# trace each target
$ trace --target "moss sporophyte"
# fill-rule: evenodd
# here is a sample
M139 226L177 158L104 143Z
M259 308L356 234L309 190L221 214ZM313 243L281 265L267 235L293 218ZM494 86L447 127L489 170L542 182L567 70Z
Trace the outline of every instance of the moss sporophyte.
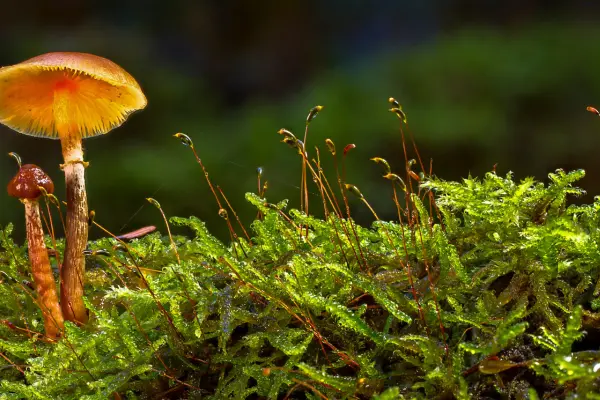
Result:
M455 183L434 177L431 164L423 163L398 100L388 99L400 128L401 159L373 157L373 177L387 184L375 194L357 186L346 164L364 156L359 144L344 144L338 153L333 139L310 140L325 145L308 148L308 126L328 117L321 105L308 110L303 140L286 128L279 131L291 159L301 165L299 210L265 198L268 170L257 170L257 193L245 195L257 215L248 230L224 192L208 172L190 136L180 133L173 135L191 151L214 201L211 209L227 227L230 237L226 243L212 235L204 222L196 218L167 217L158 199L148 198L165 220L164 237L152 227L117 236L100 225L101 214L88 218L87 205L67 214L66 244L49 229L52 248L45 250L41 222L53 223L51 216L34 212L35 200L24 200L34 233L24 248L12 242L10 225L0 232L0 399L204 398L209 399L381 399L594 398L600 396L599 312L600 302L600 198L590 205L569 205L568 198L584 193L574 183L585 175L583 171L554 171L547 185L528 178L517 182L510 173L502 177L495 169L479 179L470 177ZM76 175L77 188L66 189L82 194L84 163L79 139L120 124L132 110L145 106L145 98L131 77L108 61L91 56L60 53L0 70L0 118L8 125L66 139L65 173ZM78 269L79 300L63 298L66 264L72 251L87 259L87 270ZM67 254L61 270L61 310L58 306L49 252L60 269L59 254ZM105 238L90 242L78 236L75 251L71 231L87 233L87 223L106 232ZM389 197L393 212L375 211L368 198ZM30 190L56 205L49 186L36 183ZM361 226L353 218L362 208L374 220L370 227ZM85 201L85 195L67 195L67 203ZM31 112L23 107L35 92ZM331 158L333 171L324 169L325 158ZM33 276L36 296L25 278ZM69 112L76 102L84 114ZM309 207L309 193L319 199ZM35 167L22 165L20 175ZM46 335L40 335L40 315Z

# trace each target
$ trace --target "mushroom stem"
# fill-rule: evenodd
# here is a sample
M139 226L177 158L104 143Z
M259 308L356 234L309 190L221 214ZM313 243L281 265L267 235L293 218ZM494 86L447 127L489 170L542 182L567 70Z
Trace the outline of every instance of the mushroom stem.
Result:
M65 319L75 322L84 323L88 320L87 312L83 299L83 289L85 265L84 251L87 245L88 233L88 209L84 175L85 167L81 137L77 127L69 121L69 90L55 90L53 111L57 130L61 141L62 151L65 163L62 167L65 174L67 207L66 218L66 241L64 261L61 271L61 305Z
M45 331L47 336L53 338L59 337L64 327L63 315L60 308L57 295L54 277L51 269L48 255L44 240L38 202L37 200L23 200L25 207L28 246L28 250L33 278L39 298L39 304L43 314Z

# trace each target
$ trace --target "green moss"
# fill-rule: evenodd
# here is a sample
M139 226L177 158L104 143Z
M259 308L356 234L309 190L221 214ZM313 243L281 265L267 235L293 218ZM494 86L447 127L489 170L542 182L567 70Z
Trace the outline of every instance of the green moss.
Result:
M325 220L294 210L286 211L286 202L274 205L251 193L245 197L262 215L252 223L252 240L239 238L227 246L211 235L203 222L195 218L170 218L171 224L184 233L171 238L155 233L125 245L113 239L103 239L89 244L86 300L92 316L89 324L81 328L67 323L65 335L58 343L45 343L36 332L42 331L41 315L26 281L29 277L25 250L11 241L9 226L0 233L0 312L0 399L19 399L192 398L299 398L458 399L495 397L600 396L600 341L585 331L598 333L600 316L594 311L598 306L600 251L600 198L590 205L568 206L566 197L583 193L573 185L584 171L550 173L549 185L490 173L483 178L450 183L433 177L422 181L418 192L407 194L400 212L402 223L377 221L368 229L332 211Z

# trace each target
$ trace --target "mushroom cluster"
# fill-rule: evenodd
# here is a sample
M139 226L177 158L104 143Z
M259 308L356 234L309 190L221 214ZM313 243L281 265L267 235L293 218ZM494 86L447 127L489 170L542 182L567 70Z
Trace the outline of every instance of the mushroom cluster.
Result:
M23 134L60 140L64 162L61 166L65 174L67 210L66 215L66 244L63 265L61 269L61 306L65 319L81 323L87 322L87 312L83 299L83 290L85 263L84 253L88 236L88 209L84 173L88 163L84 161L82 142L84 138L104 134L121 125L130 114L145 107L147 100L139 85L131 75L110 60L86 53L58 52L41 55L12 66L0 68L0 123L5 125Z

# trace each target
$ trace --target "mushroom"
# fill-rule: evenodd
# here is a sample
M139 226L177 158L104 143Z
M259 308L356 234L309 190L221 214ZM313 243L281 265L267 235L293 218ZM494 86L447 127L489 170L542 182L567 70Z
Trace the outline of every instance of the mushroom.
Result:
M64 327L63 315L59 304L54 277L51 268L48 253L44 241L44 236L40 214L38 200L42 193L40 187L50 194L54 191L54 184L41 168L32 164L26 164L21 167L15 176L9 183L7 189L9 195L20 199L25 206L26 230L29 257L31 265L31 271L38 296L38 301L43 315L45 331L48 337L55 338L59 336Z
M112 61L91 54L67 52L58 52L41 55L16 65L0 68L0 122L21 133L34 136L60 139L65 164L61 166L65 173L67 200L66 246L63 266L61 270L61 306L66 319L82 323L87 322L87 312L83 299L83 287L85 264L84 251L87 244L88 230L88 210L84 176L84 169L88 165L83 158L82 139L106 133L122 124L130 114L145 107L147 101L140 87L133 77Z

